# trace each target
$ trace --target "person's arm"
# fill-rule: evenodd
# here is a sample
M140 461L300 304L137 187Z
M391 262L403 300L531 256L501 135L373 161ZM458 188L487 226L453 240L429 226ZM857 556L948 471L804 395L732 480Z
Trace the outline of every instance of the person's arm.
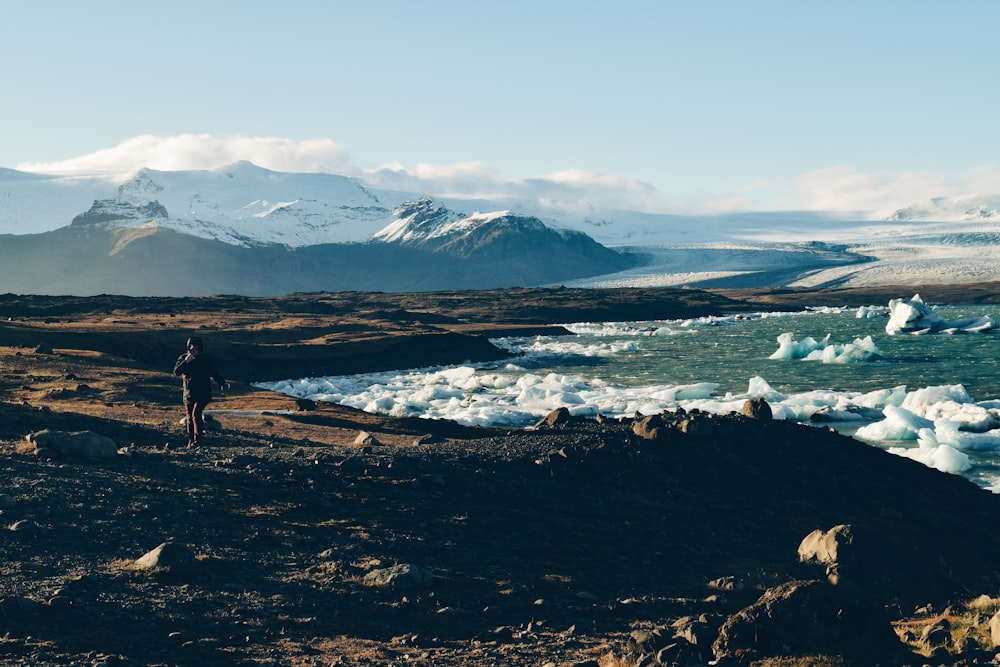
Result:
M174 367L173 374L179 376L182 374L184 368L193 358L190 354L186 353L181 355L180 355Z

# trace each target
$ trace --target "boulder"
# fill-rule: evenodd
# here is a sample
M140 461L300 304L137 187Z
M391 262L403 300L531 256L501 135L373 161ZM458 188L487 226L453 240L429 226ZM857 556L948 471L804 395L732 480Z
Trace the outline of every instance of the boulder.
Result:
M655 415L645 416L635 420L632 427L633 433L642 439L654 441L667 439L668 435L668 426L665 420L660 414Z
M376 437L372 434L362 430L359 432L354 441L354 445L367 446L376 446L380 444Z
M190 569L196 562L194 553L188 547L168 540L133 562L133 568L140 570L167 570L174 572Z
M798 548L799 562L832 565L851 561L856 558L856 552L859 547L855 542L855 530L851 525L842 524L825 531L817 529L808 534L801 542Z
M711 438L715 433L715 424L708 416L689 413L692 415L687 418L681 419L677 424L677 428L686 435L698 438Z
M989 626L991 639L994 646L1000 647L1000 611L992 616L989 622Z
M772 409L765 399L758 397L746 401L742 407L742 415L753 419L768 420L772 420Z
M571 415L569 411L566 407L561 407L554 410L534 424L534 428L549 427L554 427L566 424L571 420Z
M897 534L890 530L863 527L856 525L842 524L825 531L816 529L804 538L797 549L800 562L825 566L826 577L831 584L842 586L855 586L871 597L884 600L896 597L903 604L915 604L927 599L932 599L954 590L955 586L947 568L942 566L942 557L933 558L928 555L916 558L912 543L905 534Z
M630 631L630 640L629 645L630 651L634 654L644 655L649 654L656 654L658 651L672 643L672 639L673 633L659 628L652 629L638 629Z
M363 580L365 586L380 588L389 588L395 590L404 590L425 589L430 587L433 581L433 576L430 571L418 566L410 564L400 564L392 567L373 570L366 574Z
M715 656L719 661L757 659L778 656L801 656L826 654L864 660L866 665L889 661L904 649L879 605L871 603L850 589L832 586L827 582L813 580L789 582L768 590L758 600L725 621L712 647Z
M33 447L34 453L39 454L43 453L48 456L99 459L117 457L118 445L108 437L89 431L69 432L45 429L34 433L28 434L25 439Z

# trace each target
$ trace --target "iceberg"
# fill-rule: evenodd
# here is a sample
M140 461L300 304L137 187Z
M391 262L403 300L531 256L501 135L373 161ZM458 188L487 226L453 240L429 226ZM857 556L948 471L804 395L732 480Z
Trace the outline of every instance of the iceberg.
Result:
M899 447L889 447L888 452L918 461L928 466L947 473L957 474L967 471L973 467L969 456L946 443L942 443L932 429L920 429L917 439L919 445L915 448Z
M987 316L948 321L944 319L923 302L918 293L911 299L891 299L888 304L890 315L885 331L890 335L902 334L961 333L976 333L993 331L996 327L994 320Z
M818 341L812 337L807 336L800 341L794 340L792 333L785 332L777 337L779 348L768 358L774 360L782 360L803 359L809 361L820 361L824 363L835 363L842 364L877 360L881 358L881 353L870 336L855 339L853 343L843 344L831 344L829 334Z

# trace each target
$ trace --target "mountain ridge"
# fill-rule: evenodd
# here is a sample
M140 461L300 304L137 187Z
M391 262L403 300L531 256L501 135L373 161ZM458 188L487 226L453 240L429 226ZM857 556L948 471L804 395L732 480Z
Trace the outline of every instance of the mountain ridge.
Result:
M598 209L586 204L509 198L468 199L375 189L359 178L319 173L303 174L271 171L245 161L210 170L170 171L142 169L123 179L37 174L0 170L0 233L8 232L0 252L9 262L0 269L0 289L78 294L81 289L112 292L145 286L143 294L172 295L188 274L207 276L192 294L254 290L250 294L276 294L282 290L367 289L402 291L417 289L471 289L559 284L704 284L721 279L726 286L898 283L904 274L918 281L974 282L994 276L992 240L1000 233L1000 197L935 198L879 218L790 211L687 216ZM850 256L819 264L804 260L799 248L820 242L843 248ZM77 242L65 227L93 233L95 238ZM114 238L108 232L142 228L140 233ZM741 244L745 251L729 252L719 244ZM163 256L182 251L202 261ZM127 276L126 265L149 276ZM78 245L72 249L45 246L65 242ZM150 258L146 264L129 259L137 254ZM958 221L928 222L927 216ZM192 238L181 242L167 231ZM153 276L153 266L167 272ZM865 256L864 267L854 258Z

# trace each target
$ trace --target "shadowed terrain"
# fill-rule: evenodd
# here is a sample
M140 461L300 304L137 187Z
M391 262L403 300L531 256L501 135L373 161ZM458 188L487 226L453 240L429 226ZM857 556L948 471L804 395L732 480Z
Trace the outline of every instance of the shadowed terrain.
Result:
M953 604L998 589L1000 499L971 484L823 429L736 415L667 415L664 436L651 440L638 436L633 420L556 419L527 430L465 427L451 422L376 416L333 405L308 406L248 384L255 380L500 358L486 336L545 329L566 321L676 318L803 306L880 304L900 291L830 293L527 289L486 292L301 294L271 298L165 298L0 296L0 503L3 513L0 650L9 664L538 665L612 664L635 650L634 630L664 629L684 618L725 619L779 583L823 575L796 561L796 548L808 532L847 523L878 535L897 555L877 592L888 618L915 628ZM190 334L202 335L232 385L215 399L208 442L200 448L185 448L179 382L169 371ZM113 440L120 452L109 458L80 458L37 449L24 438L43 429L96 432ZM924 298L954 303L993 302L998 293L979 287L921 289ZM380 588L370 576L399 564L429 575ZM143 570L136 560L165 542L187 555ZM962 660L981 655L966 645Z

